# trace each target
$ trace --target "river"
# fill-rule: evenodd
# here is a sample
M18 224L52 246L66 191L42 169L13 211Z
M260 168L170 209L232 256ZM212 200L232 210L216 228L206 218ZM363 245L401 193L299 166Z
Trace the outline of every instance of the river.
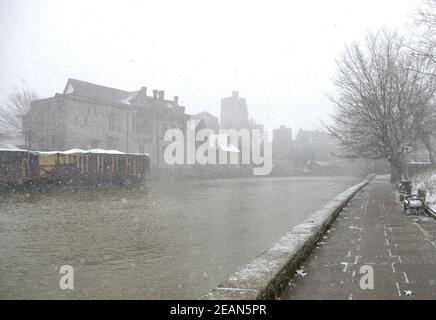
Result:
M143 187L99 189L76 189L29 193L20 192L0 194L0 299L197 299L225 279L239 267L251 260L294 226L300 223L335 196L359 181L357 177L302 177L268 178L255 178L149 183ZM74 269L74 290L61 290L59 268L63 265L71 265Z

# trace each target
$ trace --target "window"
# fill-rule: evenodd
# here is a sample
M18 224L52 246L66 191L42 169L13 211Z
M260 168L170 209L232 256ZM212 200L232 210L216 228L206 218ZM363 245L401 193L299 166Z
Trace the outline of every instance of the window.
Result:
M146 119L144 118L136 118L134 121L134 128L135 132L144 132L146 129Z

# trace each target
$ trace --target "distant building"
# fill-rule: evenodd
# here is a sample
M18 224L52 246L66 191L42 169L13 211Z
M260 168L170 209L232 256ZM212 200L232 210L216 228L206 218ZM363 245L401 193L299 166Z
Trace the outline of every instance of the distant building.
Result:
M425 145L421 142L417 142L415 146L409 148L405 148L404 152L405 158L405 164L420 165L430 165L431 163L431 156L429 151ZM436 139L432 139L431 143L432 145L436 145Z
M260 132L264 132L264 125L255 121L252 117L249 122L250 122L249 128L252 130L253 129L259 130Z
M164 143L164 132L170 128L179 128L185 132L186 120L190 118L185 112L185 107L179 105L177 96L172 100L164 99L164 91L153 90L152 96L147 95L147 88L144 87L137 91L129 92L73 79L69 79L62 94L57 93L54 97L35 101L31 104L30 111L23 119L23 126L25 134L27 148L35 150L65 150L73 148L91 149L95 148L114 149L124 152L137 153L150 153L152 166L164 166L163 156L164 148L168 143Z
M273 162L284 161L289 161L291 156L293 140L292 139L292 129L288 127L282 125L278 128L273 130L273 140L272 144L273 156Z
M404 179L410 179L414 175L421 172L432 168L432 161L434 161L434 150L430 153L426 146L421 142L416 142L415 146L404 147L404 168L403 166L404 174ZM431 145L434 146L436 145L436 139L432 137ZM433 160L431 159L433 155Z
M273 130L273 146L276 145L277 147L286 145L290 145L292 142L292 129L283 125L282 125L278 128Z
M292 149L293 145L292 134L292 129L283 125L280 126L280 127L273 130L272 152L273 170L272 175L287 175L290 173L293 166L292 159Z
M243 128L249 129L248 109L246 99L239 97L238 91L233 91L231 97L221 98L221 115L220 120L221 124L221 128L228 129L235 129L239 130Z
M218 120L219 119L208 112L204 111L202 112L191 116L191 119L198 120L203 120L204 126L204 128L206 128L210 129L216 133L217 134L220 127L220 125Z
M345 175L362 174L365 169L364 164L361 160L357 160L353 161L342 157L342 150L337 140L328 134L318 130L314 131L311 131L300 129L297 134L293 148L293 157L297 168L302 169L306 173L322 175Z
M337 142L334 138L327 134L318 130L314 131L299 129L295 141L295 143L311 153L311 159L309 160L328 161L333 159L337 159L336 155L340 152L339 146Z

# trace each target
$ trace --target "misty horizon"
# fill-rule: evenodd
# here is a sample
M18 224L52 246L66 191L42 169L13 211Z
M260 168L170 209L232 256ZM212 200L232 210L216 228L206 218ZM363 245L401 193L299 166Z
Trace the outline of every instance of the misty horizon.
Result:
M166 300L140 304L141 314L161 313L160 319L204 319L225 317L278 319L278 311L293 315L296 300L427 300L436 299L436 31L436 0L227 1L65 0L0 0L0 300ZM125 308L116 305L125 317Z
M265 2L255 3L215 3L206 5L200 2L192 1L182 4L170 2L151 3L132 1L120 6L118 1L61 3L48 1L35 3L28 1L2 1L0 15L3 49L1 55L0 100L5 101L15 88L26 88L34 90L44 99L63 91L67 79L72 78L127 91L135 91L142 87L164 90L166 97L179 96L189 115L205 111L219 117L220 99L229 95L236 90L247 99L249 117L271 129L283 125L291 127L295 135L299 128L310 130L321 129L319 119L327 120L334 107L325 95L332 92L331 78L335 70L335 60L343 50L344 45L355 39L361 39L368 29L384 27L399 29L406 27L419 1L376 1L364 2L335 1L327 3L317 2L315 7L310 4L275 2L271 4ZM395 13L390 9L395 6Z

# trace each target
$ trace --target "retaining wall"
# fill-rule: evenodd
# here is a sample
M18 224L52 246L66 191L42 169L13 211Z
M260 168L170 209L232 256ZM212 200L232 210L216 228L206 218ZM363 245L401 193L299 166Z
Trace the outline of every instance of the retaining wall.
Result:
M200 299L213 300L225 300L229 299L244 300L267 299L275 299L286 287L290 279L292 279L297 269L313 249L324 234L330 227L340 212L356 193L373 179L375 175L371 175L360 183L348 189L333 199L325 206L313 214L303 223L295 227L266 250L258 256L250 263L242 267L223 282Z

